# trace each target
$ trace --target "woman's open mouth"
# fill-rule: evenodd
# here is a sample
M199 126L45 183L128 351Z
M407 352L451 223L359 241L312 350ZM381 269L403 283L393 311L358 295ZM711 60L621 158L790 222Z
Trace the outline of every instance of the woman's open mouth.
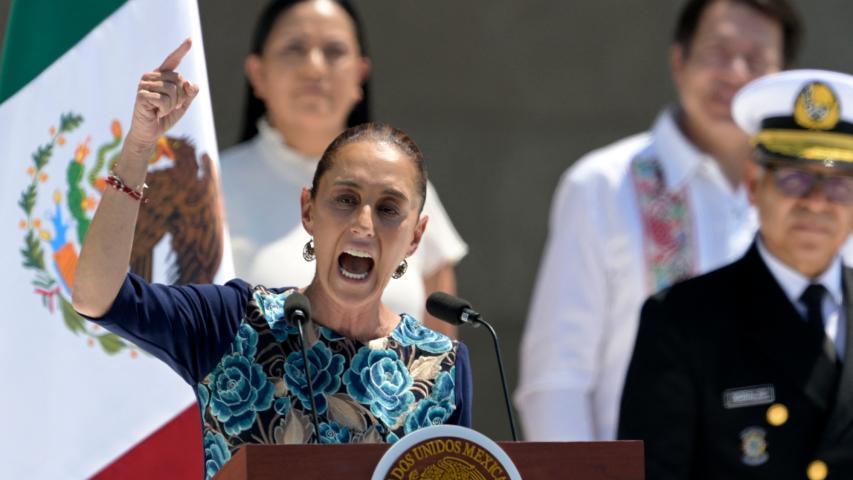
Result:
M338 261L339 271L345 278L358 281L366 279L374 267L374 262L369 253L358 250L346 250L339 255Z

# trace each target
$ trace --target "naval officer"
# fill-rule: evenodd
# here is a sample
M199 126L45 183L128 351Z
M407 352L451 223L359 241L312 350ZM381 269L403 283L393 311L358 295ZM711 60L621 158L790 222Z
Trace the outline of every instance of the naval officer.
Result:
M839 251L853 229L853 76L811 69L772 74L746 85L734 99L733 113L738 125L752 136L754 167L747 181L750 199L758 211L760 228L753 245L742 258L718 270L674 286L649 299L643 307L638 334L621 401L619 438L645 440L647 479L853 479L853 337L851 299L853 292L853 269L843 266Z

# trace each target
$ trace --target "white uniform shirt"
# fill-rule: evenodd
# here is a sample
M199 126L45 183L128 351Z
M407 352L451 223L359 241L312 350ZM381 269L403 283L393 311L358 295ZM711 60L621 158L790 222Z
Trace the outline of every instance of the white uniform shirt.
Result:
M630 164L640 152L657 156L670 192L686 186L695 235L695 264L702 273L738 259L751 244L758 222L743 187L732 189L715 160L696 149L682 134L669 110L659 116L651 132L635 135L584 156L563 175L553 200L549 235L537 280L521 347L520 384L515 397L527 440L606 440L615 438L622 387L634 345L641 305L650 294L643 245L643 231Z
M279 133L263 119L258 122L258 136L223 152L221 156L222 181L227 219L230 231L236 274L252 284L261 284L271 287L308 285L313 277L316 263L307 263L302 257L302 248L310 238L301 225L300 195L303 187L310 186L318 159L305 156L288 147ZM467 247L453 226L432 185L428 183L428 191L423 213L429 216L427 228L417 252L408 259L409 267L403 278L391 280L383 295L383 302L396 312L405 312L423 319L425 296L423 280L445 264L455 264L467 254Z

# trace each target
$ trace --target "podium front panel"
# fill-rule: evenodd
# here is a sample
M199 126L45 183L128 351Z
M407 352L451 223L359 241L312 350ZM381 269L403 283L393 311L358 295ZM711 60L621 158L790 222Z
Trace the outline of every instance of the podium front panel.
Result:
M342 445L251 445L241 448L216 476L215 480L275 480L292 479L309 480L350 479L369 480L378 462L391 445L385 444L368 444L362 445L346 444ZM497 442L511 458L524 479L609 480L644 480L643 444L639 441L614 441L610 442Z

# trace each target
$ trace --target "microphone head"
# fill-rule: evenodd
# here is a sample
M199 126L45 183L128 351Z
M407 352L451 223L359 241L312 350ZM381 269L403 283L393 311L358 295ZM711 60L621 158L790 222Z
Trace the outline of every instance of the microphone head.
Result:
M306 296L294 290L285 300L284 309L285 318L288 322L295 323L306 323L310 317L310 301Z
M435 292L428 297L426 304L427 312L431 315L444 321L454 325L460 325L466 323L462 319L462 315L466 309L471 309L470 303L463 299L451 295L444 292Z

